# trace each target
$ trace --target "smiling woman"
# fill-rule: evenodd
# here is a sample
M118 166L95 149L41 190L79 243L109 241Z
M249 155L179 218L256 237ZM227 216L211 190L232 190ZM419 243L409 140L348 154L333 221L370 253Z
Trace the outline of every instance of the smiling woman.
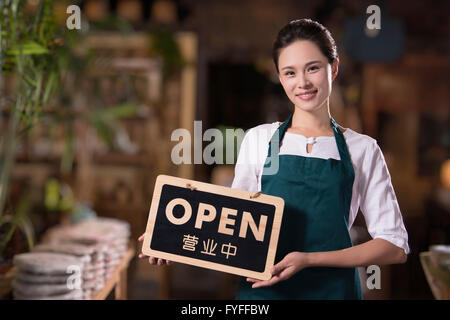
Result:
M339 60L335 43L329 31L319 23L308 19L294 20L281 29L273 46L273 58L280 82L288 98L294 106L294 112L282 123L277 122L260 125L249 130L243 140L235 170L235 175L232 187L282 197L285 202L282 224L271 280L263 281L249 278L242 279L237 299L362 299L361 286L357 266L379 265L405 262L409 251L408 237L383 154L373 138L339 126L330 114L329 101L333 82L338 74ZM369 232L373 240L353 247L349 232L360 208L363 213ZM266 141L258 141L257 152L251 153L254 159L248 157L248 149L255 148L250 137L260 130L272 132ZM267 161L255 161L273 156L273 149L277 149L278 169L275 173L268 170ZM274 142L279 148L272 148Z
M282 85L289 98L295 106L298 106L302 112L307 111L312 112L318 112L327 101L331 91L331 84L337 74L338 64L338 60L336 60L330 65L325 57L314 43L308 40L298 40L293 43L282 51L279 56L279 64L281 71L279 77Z
M322 108L328 101L332 88L332 81L337 77L339 61L336 45L329 31L323 26L308 19L302 19L290 23L281 30L274 44L273 53L274 62L279 75L280 81L289 99L299 110L294 115L294 125L287 131L297 131L297 133L314 128L305 128L300 119L305 119L312 112L319 115L318 119L322 120L317 127L324 130L320 132L313 132L313 135L332 135L329 124L329 117L328 108Z

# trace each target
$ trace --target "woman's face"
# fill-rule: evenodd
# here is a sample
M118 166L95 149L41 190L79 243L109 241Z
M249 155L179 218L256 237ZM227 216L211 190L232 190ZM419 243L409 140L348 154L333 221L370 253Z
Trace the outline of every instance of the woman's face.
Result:
M308 40L297 40L281 50L278 61L280 81L288 97L296 107L298 107L305 111L315 111L324 106L328 106L327 102L331 93L332 83L337 74L338 66L338 60L331 65L315 43Z

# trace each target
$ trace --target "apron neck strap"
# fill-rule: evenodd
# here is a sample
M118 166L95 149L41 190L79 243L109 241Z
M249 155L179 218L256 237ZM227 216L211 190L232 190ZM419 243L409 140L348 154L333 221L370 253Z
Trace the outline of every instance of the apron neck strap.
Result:
M340 156L341 160L342 160L351 167L352 171L353 169L351 159L345 139L343 134L339 128L338 124L336 122L333 117L329 117L332 125L335 138Z

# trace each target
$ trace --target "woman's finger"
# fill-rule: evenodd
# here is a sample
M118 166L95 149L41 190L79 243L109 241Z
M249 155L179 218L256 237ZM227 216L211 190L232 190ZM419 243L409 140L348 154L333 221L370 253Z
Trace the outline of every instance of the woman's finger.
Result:
M247 278L247 281L252 282L253 282L252 288L257 288L262 287L271 286L283 280L287 279L291 276L292 268L288 267L286 262L284 261L283 261L278 264L272 268L272 277L268 280L264 281L256 280L258 279Z
M271 273L273 276L279 274L285 269L287 268L289 264L287 259L285 257L284 259L275 265L271 268Z
M166 264L168 265L172 265L173 262L168 260L147 256L146 255L141 253L141 254L138 255L139 258L148 258L149 263L153 265L162 265Z
M138 239L139 242L142 242L144 240L145 234L145 233L141 235Z
M276 276L273 276L272 278L266 281L260 281L253 283L252 288L257 288L262 287L271 286L275 284L281 280L280 277Z

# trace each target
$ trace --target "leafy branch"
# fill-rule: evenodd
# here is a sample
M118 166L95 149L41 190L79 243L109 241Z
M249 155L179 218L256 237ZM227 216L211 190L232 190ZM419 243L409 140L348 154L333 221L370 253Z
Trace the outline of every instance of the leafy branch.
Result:
M45 120L47 124L64 123L67 129L65 150L61 160L61 172L67 173L71 171L74 155L74 142L73 121L80 119L92 125L106 141L110 142L117 124L116 119L135 113L136 107L128 105L105 108L97 108L78 113L74 113L71 93L64 92L64 85L69 78L79 80L90 60L76 56L73 51L74 44L81 40L80 32L70 32L63 26L58 26L53 10L54 0L40 0L36 11L32 14L28 14L25 9L27 0L0 0L0 92L2 97L0 101L0 115L7 114L6 131L0 138L0 257L17 228L21 229L26 236L30 249L33 243L32 225L26 214L31 210L30 198L22 198L15 210L10 210L5 214L9 183L15 160L15 152L18 141L38 124ZM6 80L14 89L14 96L10 98L4 96L4 89L1 85ZM58 107L52 109L50 100L58 102ZM7 230L2 226L8 226Z

